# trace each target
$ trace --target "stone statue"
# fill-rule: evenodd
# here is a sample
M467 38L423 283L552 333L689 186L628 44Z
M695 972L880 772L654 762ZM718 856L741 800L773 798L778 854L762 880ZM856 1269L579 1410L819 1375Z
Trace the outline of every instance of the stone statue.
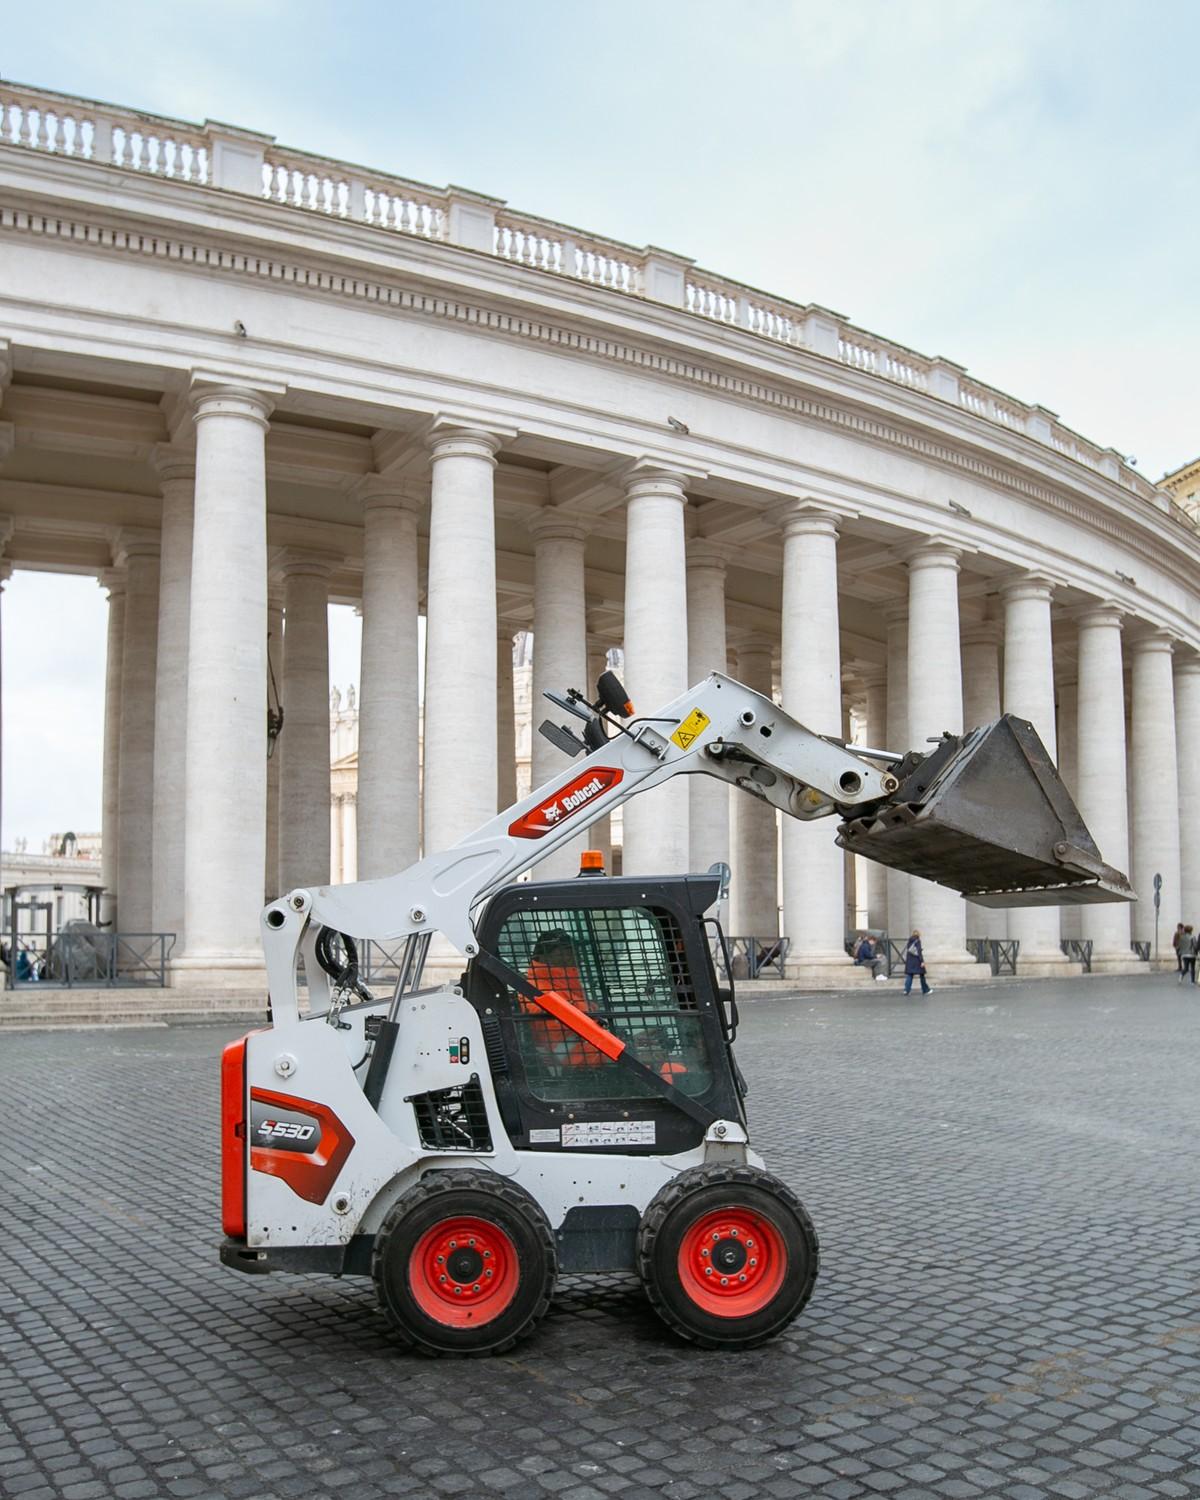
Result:
M331 711L336 714L340 711L342 698L339 688L336 685L332 687L330 695L330 703Z

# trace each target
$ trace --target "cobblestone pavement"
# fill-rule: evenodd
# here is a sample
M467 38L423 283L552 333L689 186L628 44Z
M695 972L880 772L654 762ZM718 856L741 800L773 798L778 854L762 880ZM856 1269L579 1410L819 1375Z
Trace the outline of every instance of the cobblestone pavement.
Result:
M1163 978L975 987L906 1000L897 992L758 1001L744 1021L740 1058L751 1083L755 1143L808 1203L823 1237L823 1271L811 1306L783 1339L747 1355L702 1353L674 1341L629 1282L565 1284L543 1329L508 1358L430 1362L391 1347L367 1281L242 1276L217 1264L216 1055L228 1032L218 1027L7 1035L0 1044L0 1173L9 1207L0 1256L0 1495L26 1500L182 1497L420 1496L697 1497L857 1497L1182 1497L1200 1494L1200 1255L1198 1251L1200 993Z

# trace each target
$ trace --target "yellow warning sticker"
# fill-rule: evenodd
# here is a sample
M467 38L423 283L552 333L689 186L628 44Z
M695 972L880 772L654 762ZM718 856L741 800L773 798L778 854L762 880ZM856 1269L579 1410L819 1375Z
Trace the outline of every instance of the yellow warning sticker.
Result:
M710 719L698 708L693 710L670 737L681 749L687 750L709 725Z

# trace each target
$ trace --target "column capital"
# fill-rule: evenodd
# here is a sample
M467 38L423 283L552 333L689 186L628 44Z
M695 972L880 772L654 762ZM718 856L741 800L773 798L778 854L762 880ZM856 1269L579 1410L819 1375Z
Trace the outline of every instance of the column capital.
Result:
M902 556L910 572L936 568L959 571L959 562L964 548L950 539L932 535L903 552Z
M1051 601L1055 591L1060 585L1058 581L1045 574L1034 571L1028 571L1014 576L1002 582L1000 588L1001 597L1006 601L1025 599Z
M570 512L564 512L554 506L545 506L531 513L526 522L527 528L537 544L546 541L570 541L584 543L590 531L585 519Z
M686 566L688 570L712 570L724 576L730 557L730 547L703 537L696 536L688 539L686 545Z
M194 483L195 473L195 452L194 447L163 443L157 443L152 447L151 459L160 481L160 485L178 482Z
M885 665L875 664L862 664L854 674L866 690L887 686L887 671Z
M685 506L687 501L686 486L689 475L682 470L655 464L642 458L625 470L621 477L627 502L643 498L674 499Z
M502 428L478 424L444 415L438 415L429 428L427 440L432 462L449 457L469 457L483 460L495 467L496 455L506 442L511 442L517 435L516 429Z
M117 534L113 545L114 565L119 568L127 567L131 559L156 559L160 556L161 546L159 533L133 528L122 528Z
M907 599L901 599L883 606L881 612L885 625L889 629L906 625L908 620L909 606Z
M1092 628L1110 628L1123 629L1127 613L1124 607L1112 600L1098 600L1078 607L1065 613L1064 618L1075 620L1079 629Z
M1200 676L1200 656L1193 647L1183 646L1175 653L1175 671L1177 677L1182 675L1190 677Z
M965 623L960 636L962 647L984 645L999 647L1003 637L1003 629L999 622L987 620Z
M354 485L353 492L361 502L364 510L373 509L395 509L405 511L415 516L419 515L428 501L428 484L408 479L391 478L380 473L371 473L364 476Z
M1164 653L1168 655L1173 653L1177 644L1175 638L1165 630L1150 628L1127 637L1130 656Z
M195 423L211 417L230 416L256 421L265 431L277 400L286 393L286 386L270 384L244 384L212 372L192 370L188 393Z
M840 525L848 516L814 498L792 498L771 510L771 517L787 537L803 535L822 535L837 538Z
M127 581L124 569L113 567L101 571L97 578L98 586L107 591L110 602L116 596L125 594Z
M289 548L284 550L278 560L279 574L285 581L291 577L309 576L327 579L332 575L333 569L344 561L342 557L323 552L312 551L296 548Z

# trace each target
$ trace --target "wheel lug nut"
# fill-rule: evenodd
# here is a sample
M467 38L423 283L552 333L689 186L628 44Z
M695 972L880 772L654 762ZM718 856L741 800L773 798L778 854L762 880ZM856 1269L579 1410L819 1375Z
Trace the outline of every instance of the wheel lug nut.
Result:
M713 1267L709 1266L705 1268L705 1275L710 1277L713 1273Z
M754 1249L754 1243L753 1239L748 1238L746 1242L747 1248Z
M494 1275L490 1268L484 1272L486 1278L490 1278Z
M740 1282L744 1283L747 1279L745 1274L741 1273L738 1278Z
M708 1248L704 1247L700 1252L702 1257L710 1257L710 1252Z
M487 1259L491 1258L492 1254L491 1250L483 1250L483 1258Z
M479 1293L481 1289L481 1285L477 1283L473 1285L473 1290L475 1293Z
M445 1258L444 1256L439 1254L436 1258L436 1263L440 1265L444 1264Z
M737 1238L739 1231L735 1226L730 1232L732 1238Z
M456 1286L454 1290L457 1297L462 1295L462 1286Z
M468 1242L469 1247L475 1247L477 1241L472 1237Z
M722 1275L721 1280L721 1286L728 1286L728 1278Z
M445 1273L442 1273L439 1278L440 1283L444 1283L447 1281L447 1277Z
M757 1266L758 1263L757 1258L752 1257L749 1262L750 1266L753 1267Z
M449 1241L449 1248L453 1249L457 1248L457 1242L454 1238Z

